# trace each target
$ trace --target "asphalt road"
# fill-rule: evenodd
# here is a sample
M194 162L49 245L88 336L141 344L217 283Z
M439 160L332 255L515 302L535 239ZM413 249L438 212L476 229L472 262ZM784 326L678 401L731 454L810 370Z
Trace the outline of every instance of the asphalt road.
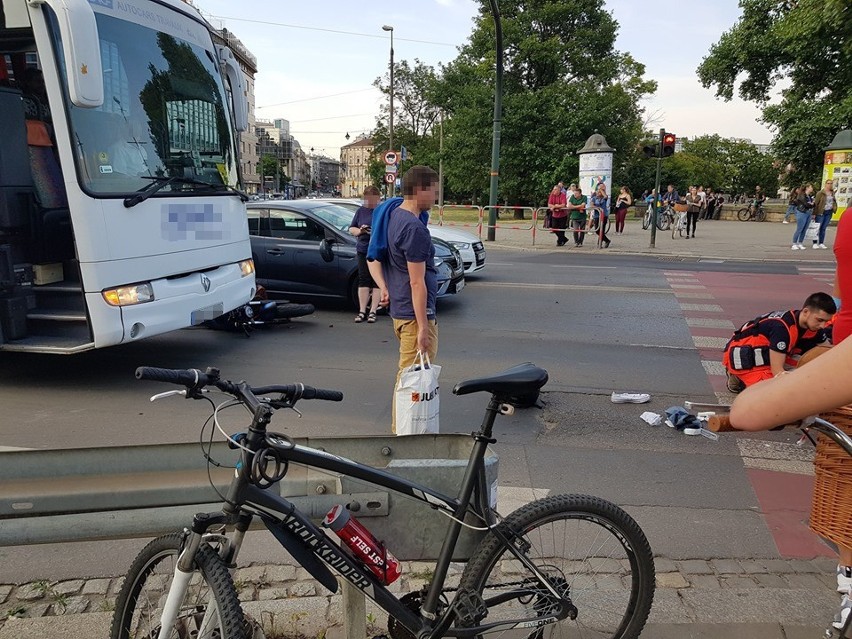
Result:
M448 390L458 381L495 372L520 362L532 361L550 371L542 410L531 409L497 422L501 484L598 495L625 506L645 528L656 554L672 558L777 556L733 439L716 442L646 425L636 417L645 409L660 411L688 399L716 401L702 359L665 273L673 270L725 274L796 275L795 264L684 260L650 257L490 250L488 267L456 297L439 302L440 360L442 366L441 427L444 432L470 432L478 425L486 399L485 395L453 396ZM147 397L167 387L133 379L136 366L219 367L224 377L260 384L297 382L345 391L344 403L302 403L303 416L280 414L275 429L295 435L367 435L389 433L391 389L396 370L397 345L385 316L373 325L353 323L350 309L324 305L314 315L246 337L203 329L182 331L125 346L70 357L0 354L0 447L51 448L196 441L207 413L205 404L175 398L151 404ZM140 542L136 541L0 549L0 582L122 574ZM609 403L612 390L651 392L653 403L642 407ZM267 545L242 557L247 562L263 559ZM234 432L244 426L242 414L231 413ZM757 287L750 293L754 302L767 292ZM771 434L778 440L795 435Z

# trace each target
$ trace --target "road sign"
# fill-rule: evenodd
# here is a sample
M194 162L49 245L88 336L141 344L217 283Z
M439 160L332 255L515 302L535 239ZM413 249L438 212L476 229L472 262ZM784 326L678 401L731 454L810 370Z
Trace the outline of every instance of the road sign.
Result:
M396 173L397 171L397 165L393 164L395 165L387 165L385 168L385 172L390 174L391 173Z
M398 157L397 153L394 151L386 151L383 157L385 164L390 165L394 165L397 163Z
M393 184L395 182L396 178L395 174L393 173L386 173L385 178L385 182L389 184Z

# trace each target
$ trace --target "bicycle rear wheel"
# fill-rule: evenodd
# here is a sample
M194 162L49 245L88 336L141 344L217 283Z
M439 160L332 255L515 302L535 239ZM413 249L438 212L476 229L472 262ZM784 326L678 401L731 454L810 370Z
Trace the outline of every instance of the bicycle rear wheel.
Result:
M652 211L649 207L644 216L642 222L642 230L646 230L651 227Z
M167 594L171 587L181 545L182 534L171 534L154 539L137 556L126 576L117 598L110 635L111 639L130 639L159 637L160 620ZM176 623L168 636L177 639L192 637L212 639L243 639L246 635L246 624L230 573L211 547L203 542L196 556L196 571L191 578L185 598L181 603ZM206 614L210 604L216 609Z
M740 221L747 221L751 218L751 213L748 208L738 209L737 216Z
M668 214L664 212L659 212L657 218L657 225L658 229L664 231L669 229L672 223L672 221Z
M635 639L642 630L649 614L654 594L654 569L652 553L644 533L630 516L617 506L601 499L583 495L557 495L530 503L514 512L499 525L499 531L549 579L549 583L562 594L562 604L568 600L577 610L576 619L567 618L542 626L530 635L530 628L494 629L495 634L504 637L530 638L559 637ZM494 532L490 532L475 551L462 576L460 587L479 594L487 606L487 613L476 620L476 624L487 624L504 620L520 620L546 616L559 607L559 602L543 586L535 575L528 569L503 545Z

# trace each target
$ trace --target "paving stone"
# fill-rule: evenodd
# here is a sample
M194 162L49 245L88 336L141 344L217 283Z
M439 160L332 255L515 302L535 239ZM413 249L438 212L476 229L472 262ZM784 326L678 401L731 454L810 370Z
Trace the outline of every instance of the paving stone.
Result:
M737 590L758 588L757 583L752 579L748 577L734 576L724 576L720 578L720 582L723 588Z
M836 590L837 586L837 581L836 574L819 573L815 575L825 586L831 590Z
M711 561L711 565L717 574L741 574L743 571L742 567L738 561L731 559L715 559Z
M288 598L288 592L286 588L280 587L270 588L260 589L257 594L257 599L261 601L266 601Z
M15 596L20 601L35 601L44 598L44 590L40 588L36 588L33 584L26 584L17 589Z
M817 589L822 590L826 588L825 584L814 574L792 574L785 576L791 588L798 589L807 589L805 590Z
M785 589L789 587L789 585L785 578L779 575L773 574L759 574L754 577L760 587Z
M708 562L703 560L687 560L678 562L681 572L688 574L712 574L713 571Z
M296 567L291 565L276 565L274 566L267 566L265 575L267 581L271 583L283 582L296 579Z
M770 572L762 560L741 560L742 571L747 574L764 574Z
M107 595L111 581L110 579L93 579L88 581L87 581L82 590L82 594L95 595Z
M315 582L297 582L289 587L290 596L295 597L314 597L317 593Z
M661 573L656 575L656 583L659 588L685 588L689 587L689 582L678 572L671 573Z
M768 559L763 562L771 574L785 574L798 572L794 563L784 559Z
M237 569L234 579L237 581L247 582L255 584L259 584L265 581L266 577L265 576L267 568L266 566L251 566L249 567Z
M5 603L9 596L13 588L11 585L0 585L0 604Z
M660 573L668 573L677 572L677 567L674 561L670 559L665 558L661 557L655 557L654 560L655 568L655 572Z
M23 616L27 618L37 618L44 617L48 612L51 606L51 603L38 603L30 606L26 606L26 611Z
M243 607L245 612L261 623L266 636L293 636L316 637L325 632L330 625L329 610L329 596L313 596L246 603Z
M53 591L59 594L70 595L77 594L85 584L84 580L78 580L63 581L56 584L52 587Z
M59 602L54 603L53 612L58 615L67 615L80 614L86 611L90 603L88 597L79 596L68 598L63 607Z
M836 558L819 558L811 560L813 568L812 572L836 574L837 560Z
M717 590L721 588L721 585L718 578L713 575L689 575L688 580L692 588L711 590Z

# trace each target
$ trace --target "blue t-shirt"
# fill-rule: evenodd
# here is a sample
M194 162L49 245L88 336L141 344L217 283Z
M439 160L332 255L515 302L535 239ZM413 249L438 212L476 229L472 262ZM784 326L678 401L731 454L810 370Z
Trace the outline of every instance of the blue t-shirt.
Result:
M429 230L418 217L399 207L389 212L387 229L388 247L387 260L382 264L391 304L391 316L395 319L415 319L407 262L417 263L425 262L425 280L427 292L427 316L431 319L435 318L435 303L437 292L437 272L434 265L435 252Z
M364 225L372 226L372 218L373 210L362 205L356 212L349 227L355 227L359 228ZM366 255L370 238L370 233L361 233L356 238L356 250L358 254Z

